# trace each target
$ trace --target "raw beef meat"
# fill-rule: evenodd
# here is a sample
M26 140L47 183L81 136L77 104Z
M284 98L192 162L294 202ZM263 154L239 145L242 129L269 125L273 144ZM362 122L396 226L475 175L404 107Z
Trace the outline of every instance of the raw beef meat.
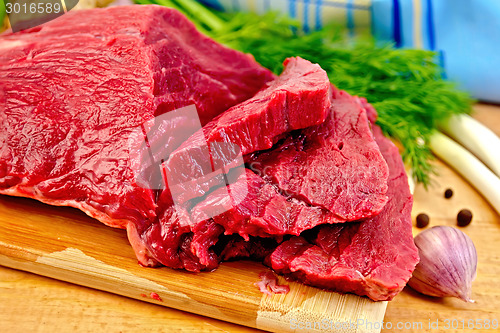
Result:
M275 77L271 72L257 64L252 57L227 48L200 34L182 14L174 10L159 6L130 6L82 11L72 11L42 26L18 33L0 35L0 193L34 198L53 205L66 205L76 207L110 226L128 228L129 237L142 264L152 264L137 234L157 219L156 192L136 184L137 172L133 166L140 157L129 149L130 139L143 125L157 116L183 106L194 104L203 125L226 109L251 97ZM174 142L170 150L176 149L180 142ZM142 134L137 140L144 141Z
M158 6L133 6L70 12L42 26L18 33L0 35L0 193L34 198L49 204L75 206L108 225L127 229L129 239L141 264L166 266L194 271L215 269L221 261L247 257L263 259L275 270L316 286L365 295L377 300L392 298L404 285L417 261L409 220L411 201L402 164L396 149L374 128L385 163L370 134L367 119L374 120L377 113L364 101L330 87L325 71L303 59L293 58L285 62L286 70L279 78L257 64L252 57L229 49L200 34L184 16L174 10ZM167 172L179 175L176 185L209 183L209 187L188 187L178 203L170 190L160 187ZM263 166L250 169L244 167L244 156L251 162L260 162ZM220 182L210 186L211 172L216 173ZM339 223L365 217L359 222Z
M337 215L340 221L352 221L373 216L379 213L387 202L387 188L388 168L373 137L365 110L356 98L332 86L332 112L325 123L296 132L268 151L256 153L245 160L251 168L265 179L279 188L281 192L315 206L321 207Z
M279 242L287 235L298 235L319 225L351 221L362 218L365 211L360 209L351 215L340 215L315 205L311 205L281 192L278 188L264 178L248 169L242 171L235 169L226 175L231 181L229 185L220 186L204 196L173 205L169 196L161 206L168 207L167 212L160 217L160 222L153 225L143 235L146 244L154 244L159 235L175 235L176 240L165 242L169 247L165 250L165 244L148 249L163 265L197 271L216 267L221 257L209 248L218 243L219 236L237 234L247 241L252 237L274 238ZM366 205L366 192L375 192L379 186L385 192L379 195L383 205L387 200L385 194L387 187L388 167L371 133L366 112L358 98L351 96L332 87L333 94L331 111L326 123L311 127L287 137L288 147L307 147L302 153L307 154L301 162L307 165L307 156L319 156L324 158L316 163L319 172L324 172L319 166L334 174L345 182L335 185L341 188L354 188L349 192L352 197L345 196L341 199L356 207L375 207ZM337 140L344 140L346 145L342 169L332 162L330 145L334 145L333 154L338 152ZM280 154L285 154L282 149L283 144L279 144L276 149L257 156L268 155L266 161L280 161ZM303 145L309 140L316 144L316 151L323 149L326 153L314 155L315 151L310 145ZM332 187L332 179L323 174L323 186ZM380 179L366 176L375 173ZM350 177L354 169L357 177ZM291 166L294 161L293 157L287 165ZM187 249L189 253L180 256Z
M150 225L142 237L150 252L156 260L167 266L195 271L216 268L222 257L210 248L216 245L227 253L231 251L223 242L219 243L220 235L238 235L248 242L252 237L266 237L281 241L285 235L298 235L302 232L318 225L342 222L337 216L318 207L311 207L293 199L288 199L279 193L276 188L247 168L232 185L217 188L200 200L192 200L181 205L161 204L168 209L160 216L159 222ZM238 257L244 257L241 252Z
M290 290L289 285L279 285L277 278L271 271L264 271L259 273L259 277L262 280L254 284L259 288L261 292L270 296L274 294L287 294Z
M388 195L389 201L379 215L360 222L340 225L327 225L318 227L312 235L293 237L279 245L273 253L266 259L266 263L278 273L289 275L306 284L342 292L347 292L367 296L374 300L390 300L401 291L409 279L418 261L418 253L413 241L411 226L412 197L409 190L407 176L398 150L391 141L385 138L378 126L373 125L376 140L389 167Z
M205 194L214 186L220 185L224 181L221 175L211 176L215 170L231 165L237 157L261 150L269 149L286 133L292 130L300 129L323 123L328 115L330 108L330 84L326 72L317 65L298 57L284 60L284 71L277 79L269 83L267 88L256 94L253 98L234 106L211 121L180 146L164 164L170 190L175 191L176 204L181 204L188 200Z

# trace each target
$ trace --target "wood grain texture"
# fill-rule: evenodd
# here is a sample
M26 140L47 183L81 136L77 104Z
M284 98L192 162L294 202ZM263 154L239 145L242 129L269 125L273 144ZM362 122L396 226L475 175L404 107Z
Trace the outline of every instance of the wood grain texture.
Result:
M269 269L259 263L247 261L225 263L215 271L196 274L174 270L165 267L152 269L139 266L126 237L125 231L107 227L74 208L49 206L30 199L0 196L0 264L6 266L109 292L251 327L283 332L290 331L290 322L296 320L302 322L318 322L325 320L336 323L361 318L372 321L381 321L384 315L387 302L374 302L369 299L352 295L333 293L287 281L280 277L280 283L290 285L289 294L268 296L261 293L255 285L259 280L259 272ZM360 328L354 332L378 332L381 330Z
M276 300L264 298L252 284L258 280L257 274L265 268L260 264L249 262L226 263L216 272L196 275L163 269L146 269L138 267L123 231L105 227L70 208L50 208L44 226L58 232L60 244L46 244L29 233L40 222L36 219L23 217L21 225L8 226L23 236L24 241L12 240L0 229L1 242L18 241L17 246L11 247L9 251L2 250L4 265L13 255L10 251L22 254L15 265L29 266L40 257L40 253L20 252L24 248L50 248L46 253L59 252L56 256L44 257L52 265L66 256L62 252L67 248L77 249L79 244L90 246L96 242L101 245L85 251L85 255L98 259L103 264L95 264L102 269L117 260L125 260L123 269L140 277L134 270L148 270L147 279L158 285L165 273L176 282L177 288L170 287L162 294L163 303L141 295L159 291L150 285L127 296L149 301L144 302L0 266L0 327L7 332L62 332L69 331L88 332L92 331L123 332L257 332L257 330L148 303L155 302L162 305L180 293L188 296L192 303L183 304L185 311L217 311L208 307L215 303L220 318L236 317L242 324L257 322L257 315L248 314L273 306L265 303L293 305L299 296L310 293L303 305L306 311L329 313L339 311L334 302L341 305L346 299L337 294L320 292L309 287L299 292L302 286L291 286L298 293L287 300L281 299L282 295L273 296ZM428 193L417 187L413 215L426 211L431 218L431 225L454 225L457 211L465 207L473 210L474 218L472 225L462 229L475 241L479 255L478 275L473 284L472 295L476 304L466 304L454 299L436 299L420 295L408 288L389 303L384 322L391 322L394 328L381 331L420 332L438 332L427 328L429 320L442 322L446 319L500 319L500 257L498 250L500 238L500 219L474 190L450 169L438 162L439 177ZM500 107L480 106L475 117L488 125L500 135ZM31 200L1 197L2 203L8 202L9 209L22 200L29 202L29 211L48 208ZM422 323L422 328L399 330L395 328L398 323ZM454 188L454 196L449 200L444 199L443 192L446 187ZM233 291L235 301L228 302L224 295L228 289ZM110 237L120 243L119 249L106 241ZM199 298L200 294L208 293L209 305ZM10 215L8 219L11 223L20 216ZM82 223L86 226L84 230L74 228ZM325 307L324 298L331 299ZM346 315L358 319L355 313ZM205 291L208 284L212 291ZM365 318L374 322L378 320ZM72 269L78 270L78 265Z

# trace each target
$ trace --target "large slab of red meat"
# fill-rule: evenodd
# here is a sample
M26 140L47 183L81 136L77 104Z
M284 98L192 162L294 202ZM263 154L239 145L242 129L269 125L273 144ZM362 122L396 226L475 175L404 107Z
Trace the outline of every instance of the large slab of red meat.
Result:
M196 106L202 125L230 107L251 97L275 76L256 63L252 57L227 48L204 36L180 12L160 6L130 6L91 10L83 12L73 11L42 26L14 34L5 34L0 37L0 193L35 198L50 204L74 206L109 225L123 228L142 229L156 219L156 203L155 192L136 183L137 173L133 165L140 156L129 150L129 139L144 123L166 112L192 104ZM144 254L137 252L143 263L147 263Z

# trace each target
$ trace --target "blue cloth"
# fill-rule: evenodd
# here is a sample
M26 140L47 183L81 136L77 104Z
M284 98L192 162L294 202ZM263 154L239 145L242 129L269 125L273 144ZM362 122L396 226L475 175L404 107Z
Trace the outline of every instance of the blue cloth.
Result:
M380 42L392 41L399 47L419 48L432 50L438 52L438 60L445 70L445 75L451 80L459 83L460 87L478 99L491 102L500 102L500 0L271 0L200 0L206 3L228 11L253 11L262 13L268 10L278 10L301 21L305 31L317 29L331 22L345 25L353 35L363 30L369 30Z
M397 46L429 49L438 52L440 64L444 67L447 77L452 81L458 82L463 89L469 92L477 99L493 102L500 102L500 1L494 0L373 0L372 5L374 21L372 32L377 40L388 41L394 41Z

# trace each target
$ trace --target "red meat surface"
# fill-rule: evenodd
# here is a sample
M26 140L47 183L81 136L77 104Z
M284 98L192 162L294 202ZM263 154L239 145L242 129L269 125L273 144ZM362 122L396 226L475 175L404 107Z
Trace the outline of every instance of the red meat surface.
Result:
M418 252L413 240L411 225L412 196L409 189L407 176L398 150L391 141L384 137L379 127L373 124L373 130L380 149L389 167L388 195L390 199L379 215L360 222L338 225L319 226L314 235L293 237L279 245L273 253L266 259L266 263L278 273L289 275L306 284L337 291L365 295L374 300L390 300L402 290L411 276L418 261Z
M274 78L273 74L256 63L252 57L223 46L199 33L191 22L177 11L159 6L130 6L88 10L84 12L72 11L42 26L21 32L0 35L0 193L34 198L50 204L76 207L110 226L128 228L130 241L135 245L137 254L143 264L150 263L137 234L157 219L156 191L136 184L137 172L133 164L141 163L139 155L129 149L131 136L145 123L162 114L187 105L195 105L202 125L230 107L251 97ZM180 142L174 142L167 150L174 150Z
M198 131L171 154L169 159L164 163L165 171L168 176L168 185L176 196L176 203L180 203L205 194L224 180L220 176L212 175L215 170L233 164L236 157L271 148L285 133L323 123L330 112L330 85L326 72L318 65L298 57L284 60L284 71L276 80L269 82L267 87L248 100L234 106L215 118Z
M249 166L265 179L279 188L281 192L314 206L321 207L336 215L339 221L352 221L373 216L379 213L387 202L387 190L388 168L373 137L365 110L356 97L332 87L332 110L326 122L294 133L270 150L256 153L246 159Z

